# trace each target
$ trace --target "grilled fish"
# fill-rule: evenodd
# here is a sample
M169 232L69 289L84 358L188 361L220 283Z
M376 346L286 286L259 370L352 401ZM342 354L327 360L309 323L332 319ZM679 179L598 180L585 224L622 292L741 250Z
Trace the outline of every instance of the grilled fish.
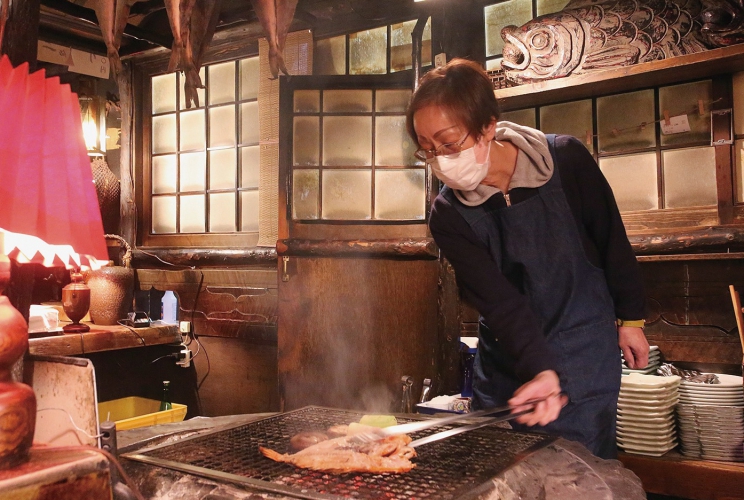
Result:
M744 41L741 0L572 0L563 11L536 18L520 27L508 26L502 29L501 35L505 43L502 64L507 79L519 83L526 83L662 59L699 52Z
M379 441L368 443L359 443L354 441L352 436L346 436L320 442L294 454L283 454L267 448L258 447L262 454L273 461L288 463L297 467L333 473L361 472L384 473L401 473L410 471L415 465L409 459L416 456L415 450L406 445L412 441L408 435L389 436Z

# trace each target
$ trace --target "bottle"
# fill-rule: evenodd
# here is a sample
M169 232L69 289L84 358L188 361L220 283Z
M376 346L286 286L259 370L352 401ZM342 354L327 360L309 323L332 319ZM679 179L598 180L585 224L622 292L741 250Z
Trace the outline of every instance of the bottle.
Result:
M170 324L177 324L177 307L178 309L177 299L172 291L168 290L170 291L166 291L161 301L162 307L161 319L163 323Z
M169 389L169 381L163 381L163 393L160 405L160 411L172 410L172 404L170 400Z

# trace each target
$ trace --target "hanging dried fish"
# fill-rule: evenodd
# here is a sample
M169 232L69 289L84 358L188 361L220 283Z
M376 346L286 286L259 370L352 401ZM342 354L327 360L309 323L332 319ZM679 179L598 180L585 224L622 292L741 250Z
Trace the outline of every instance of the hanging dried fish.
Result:
M115 73L120 73L121 69L121 62L118 53L118 48L115 42L114 31L116 7L116 0L94 0L93 7L97 17L104 43L107 49L107 55L113 68Z
M280 71L288 76L289 74L284 61L284 50L286 39L297 5L297 0L250 0L262 26L269 45L269 63L271 73L274 79L278 77Z
M500 33L505 42L502 64L507 79L519 83L526 83L561 77L695 53L744 41L743 10L739 0L572 0L563 11L538 17L520 27L507 26Z

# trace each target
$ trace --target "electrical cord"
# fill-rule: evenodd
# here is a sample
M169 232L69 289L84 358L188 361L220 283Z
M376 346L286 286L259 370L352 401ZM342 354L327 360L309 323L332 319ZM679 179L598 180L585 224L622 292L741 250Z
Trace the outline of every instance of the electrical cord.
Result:
M97 439L103 436L103 434L92 435L83 429L78 426L74 421L72 416L69 411L63 408L55 407L48 407L44 408L39 408L36 412L48 411L52 410L59 411L66 413L73 427L78 431L84 434L92 439Z
M121 319L116 322L120 325L125 327L130 330L133 334L137 336L142 343L143 347L147 345L143 337L138 333L137 333L135 329L124 323L123 324Z

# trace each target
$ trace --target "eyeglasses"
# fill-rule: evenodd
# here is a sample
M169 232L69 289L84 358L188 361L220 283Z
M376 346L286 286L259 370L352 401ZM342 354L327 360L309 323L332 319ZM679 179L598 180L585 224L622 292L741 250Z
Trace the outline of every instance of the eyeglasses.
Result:
M425 161L436 156L449 156L458 155L462 150L462 145L470 134L468 132L463 138L456 142L442 144L435 149L424 149L422 148L415 151L414 156L420 160Z

